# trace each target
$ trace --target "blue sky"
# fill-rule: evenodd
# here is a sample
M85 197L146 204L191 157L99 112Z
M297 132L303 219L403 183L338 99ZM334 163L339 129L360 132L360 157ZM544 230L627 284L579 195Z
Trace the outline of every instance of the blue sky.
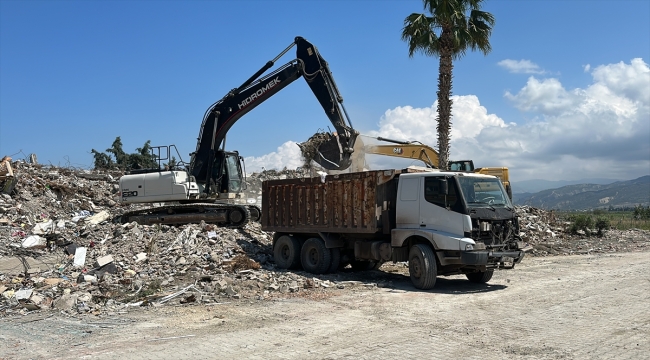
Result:
M104 150L120 135L128 153L150 140L153 145L176 144L186 162L195 147L203 114L209 105L236 87L300 35L316 45L329 64L355 128L363 134L419 141L436 147L435 108L438 59L417 55L409 59L406 44L399 38L404 18L412 12L423 12L421 0L368 1L0 1L0 155L12 155L16 160L34 152L42 164L91 168L91 149ZM627 180L650 173L650 1L619 1L487 0L483 8L496 17L491 54L469 53L454 64L453 92L455 96L451 158L472 158L478 166L509 166L513 180L543 179L570 180L593 177ZM303 79L298 80L239 120L227 137L227 148L244 155L248 171L301 164L295 142L304 141L317 131L331 125ZM369 155L368 167L377 168L412 164ZM278 64L290 61L295 53L291 50Z

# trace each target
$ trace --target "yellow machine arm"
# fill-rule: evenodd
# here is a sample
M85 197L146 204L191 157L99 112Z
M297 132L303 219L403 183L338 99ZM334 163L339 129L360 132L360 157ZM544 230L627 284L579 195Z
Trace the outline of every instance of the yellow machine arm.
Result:
M378 140L393 143L393 145L367 145L363 147L366 154L382 155L410 159L419 160L425 163L427 167L434 168L438 168L439 158L437 151L431 147L416 141L409 142L377 137ZM508 196L512 199L512 192L509 180L509 171L507 167L492 167L474 168L474 163L470 160L463 160L459 161L449 161L449 169L453 171L465 171L495 176L499 178L503 184L507 192Z
M425 145L413 143L413 144L378 145L367 145L363 148L367 154L373 154L421 160L425 163L427 167L433 168L437 168L438 160L439 162L438 153L432 148Z

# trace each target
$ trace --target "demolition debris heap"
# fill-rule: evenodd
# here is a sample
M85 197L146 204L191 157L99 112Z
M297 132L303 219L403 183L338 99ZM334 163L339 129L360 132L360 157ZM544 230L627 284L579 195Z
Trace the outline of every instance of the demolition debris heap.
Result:
M251 223L242 229L223 228L204 223L179 226L124 224L113 222L114 218L141 205L122 206L116 202L120 172L95 172L39 165L16 161L11 164L16 180L12 191L0 195L0 316L40 309L62 311L69 314L86 313L99 314L120 311L138 306L162 304L215 303L236 299L264 300L290 296L320 297L344 289L373 285L361 281L369 277L347 271L315 277L309 273L277 270L272 259L272 234L261 231L258 223ZM521 236L532 248L531 254L540 256L560 254L590 253L643 250L649 247L648 232L633 230L623 232L609 231L602 237L573 236L566 232L566 224L555 220L552 213L529 207L517 207L522 229ZM309 172L299 170L271 171L250 175L248 197L260 197L262 180L310 176ZM373 278L389 275L377 271Z

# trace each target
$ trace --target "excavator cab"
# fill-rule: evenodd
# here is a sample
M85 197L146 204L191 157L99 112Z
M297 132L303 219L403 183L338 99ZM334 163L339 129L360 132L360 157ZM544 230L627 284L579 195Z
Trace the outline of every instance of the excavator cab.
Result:
M474 165L472 160L462 160L458 161L450 161L448 166L450 171L472 172L475 170Z
M235 194L240 192L245 189L245 183L242 168L242 158L237 151L229 152L220 150L215 153L215 161L213 166L211 179L215 186L213 190L223 194L224 193L228 193Z

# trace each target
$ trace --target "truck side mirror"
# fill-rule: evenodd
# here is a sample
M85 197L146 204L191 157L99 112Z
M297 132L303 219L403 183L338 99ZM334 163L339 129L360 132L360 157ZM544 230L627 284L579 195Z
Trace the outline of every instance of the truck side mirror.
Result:
M439 189L440 193L446 195L450 194L449 193L448 183L446 179L439 179L438 181Z

